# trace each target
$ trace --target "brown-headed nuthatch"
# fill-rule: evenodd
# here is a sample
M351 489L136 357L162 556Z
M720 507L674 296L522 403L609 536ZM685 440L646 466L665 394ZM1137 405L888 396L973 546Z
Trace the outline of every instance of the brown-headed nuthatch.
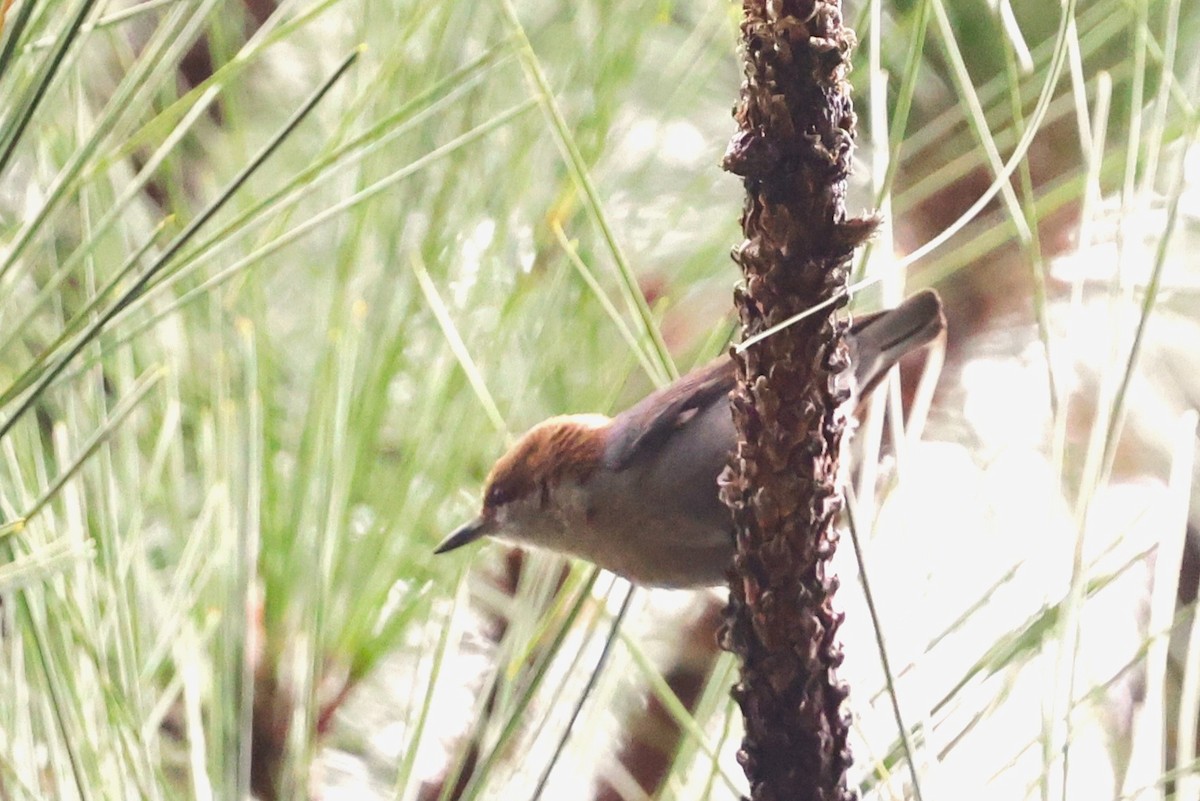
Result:
M737 445L728 398L736 379L733 359L724 357L662 388L614 418L593 414L557 416L540 423L521 437L496 463L487 477L481 512L438 545L436 554L453 550L488 535L584 558L639 584L670 587L708 586L723 582L734 552L732 514L718 497L717 479ZM896 308L856 318L846 336L852 368L848 407L855 408L902 356L934 340L945 328L940 299L933 290L913 295Z

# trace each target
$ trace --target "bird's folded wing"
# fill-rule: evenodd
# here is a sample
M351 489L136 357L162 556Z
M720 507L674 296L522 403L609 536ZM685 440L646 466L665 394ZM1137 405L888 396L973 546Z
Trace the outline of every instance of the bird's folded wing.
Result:
M724 402L735 384L736 368L731 357L723 356L690 373L674 383L652 394L613 419L609 444L606 449L605 461L612 470L622 470L637 462L643 454L656 453L665 439L677 431L714 403Z

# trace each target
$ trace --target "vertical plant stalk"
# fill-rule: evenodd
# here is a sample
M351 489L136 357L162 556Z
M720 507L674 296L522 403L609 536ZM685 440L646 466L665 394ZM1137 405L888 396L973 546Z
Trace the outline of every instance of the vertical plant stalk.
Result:
M827 569L838 538L833 524L840 505L836 482L848 387L838 378L848 363L843 322L814 314L737 354L739 381L731 399L739 437L738 450L721 479L722 500L732 509L737 531L737 548L721 644L740 658L742 676L732 692L745 717L746 734L738 757L748 777L754 801L853 798L844 775L852 760L847 741L849 718L841 709L848 690L834 675L843 657L837 633L842 617L831 605L839 581ZM817 0L744 0L741 30L745 77L735 115L739 127L722 166L743 178L747 194L742 219L745 239L732 254L745 275L734 296L746 339L840 292L847 284L851 253L873 232L876 218L845 220L844 199L856 123L846 79L854 36L843 24L840 3Z

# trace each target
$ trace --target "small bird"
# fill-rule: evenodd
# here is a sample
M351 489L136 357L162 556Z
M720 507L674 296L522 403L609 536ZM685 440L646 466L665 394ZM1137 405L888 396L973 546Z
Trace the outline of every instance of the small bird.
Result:
M735 362L726 356L686 375L611 419L600 414L578 414L553 417L529 429L495 464L486 480L481 513L438 544L435 553L447 553L488 535L583 558L639 584L662 587L699 587L723 583L735 549L732 515L718 497L717 479L735 449L737 440L728 397L736 382ZM851 362L849 408L855 409L900 358L934 340L946 327L937 293L925 289L893 309L856 318L846 336Z

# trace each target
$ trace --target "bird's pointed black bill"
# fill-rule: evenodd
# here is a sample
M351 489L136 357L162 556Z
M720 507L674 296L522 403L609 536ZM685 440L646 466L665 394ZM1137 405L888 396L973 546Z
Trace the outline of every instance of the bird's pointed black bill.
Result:
M434 550L434 554L441 554L454 550L471 543L485 536L487 532L486 520L477 518L460 527L444 539Z

